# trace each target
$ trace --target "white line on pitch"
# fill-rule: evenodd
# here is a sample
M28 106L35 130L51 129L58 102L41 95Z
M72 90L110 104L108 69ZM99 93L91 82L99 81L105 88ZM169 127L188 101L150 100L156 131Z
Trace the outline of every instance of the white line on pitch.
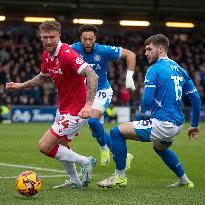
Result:
M4 163L0 163L0 166L13 167L19 168L23 168L37 170L45 171L52 172L61 173L65 173L65 171L54 169L43 168L31 166L21 165L10 164Z
M43 176L39 175L39 178L51 178L64 177L69 176L67 175L41 175ZM15 179L18 177L16 176L9 176L11 177L7 176L3 177L5 176L0 176L0 179Z

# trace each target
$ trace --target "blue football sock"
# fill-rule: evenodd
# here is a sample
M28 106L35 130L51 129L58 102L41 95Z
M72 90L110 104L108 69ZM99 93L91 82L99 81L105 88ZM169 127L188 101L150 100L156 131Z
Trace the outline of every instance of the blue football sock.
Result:
M96 138L97 141L101 147L105 146L107 144L106 142L105 133L102 123L100 122L98 118L89 118L88 123L90 128L92 132L92 136Z
M155 152L159 155L166 165L175 173L177 177L180 177L184 175L184 170L178 159L176 154L170 149L163 150L159 150L155 148L154 147Z
M120 132L118 127L116 126L110 130L110 136L112 140L112 150L113 158L116 164L116 169L119 170L124 170L126 166L126 162L127 152L126 142L123 136Z

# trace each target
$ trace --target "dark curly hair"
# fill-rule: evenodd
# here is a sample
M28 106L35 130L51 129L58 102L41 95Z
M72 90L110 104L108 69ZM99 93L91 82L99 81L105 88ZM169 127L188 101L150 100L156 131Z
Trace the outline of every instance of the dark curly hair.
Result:
M96 35L98 33L98 29L97 26L88 24L86 24L82 25L79 29L79 32L81 36L83 32L87 32L91 31Z

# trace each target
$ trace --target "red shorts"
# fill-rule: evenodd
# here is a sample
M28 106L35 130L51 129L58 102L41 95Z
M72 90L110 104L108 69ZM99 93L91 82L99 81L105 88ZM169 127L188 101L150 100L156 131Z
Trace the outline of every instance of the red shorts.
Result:
M54 124L52 126L50 129L50 130L53 134L54 135L58 138L64 138L68 141L71 141L75 135L76 136L78 134L80 129L87 121L86 119L82 119L81 117L77 116L73 116L68 113L69 114L60 114L57 110L57 112Z

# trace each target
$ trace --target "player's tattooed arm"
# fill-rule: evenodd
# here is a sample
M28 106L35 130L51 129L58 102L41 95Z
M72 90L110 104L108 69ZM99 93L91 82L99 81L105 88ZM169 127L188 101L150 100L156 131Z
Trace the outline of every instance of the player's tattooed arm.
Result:
M32 79L23 83L22 84L22 88L29 88L43 85L43 84L51 82L51 80L50 76L48 76L42 75L41 73L39 74Z
M81 74L85 76L86 78L87 89L88 91L87 102L93 102L93 101L95 97L98 84L98 77L94 70L89 66L86 66L81 72Z
M29 88L39 86L51 81L51 78L49 76L45 76L41 74L38 75L32 79L23 83L13 82L6 83L6 89L10 91L20 90L25 88Z

